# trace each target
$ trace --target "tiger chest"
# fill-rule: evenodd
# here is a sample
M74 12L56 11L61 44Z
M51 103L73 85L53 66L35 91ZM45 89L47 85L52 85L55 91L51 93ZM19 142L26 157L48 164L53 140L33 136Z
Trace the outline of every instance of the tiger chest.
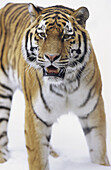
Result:
M66 84L55 85L49 84L45 84L42 88L42 90L38 95L34 101L33 104L34 109L37 115L45 121L47 121L51 123L55 121L56 121L57 118L63 114L65 114L69 112L74 112L76 115L81 116L85 116L92 111L97 102L98 98L97 95L92 96L93 90L91 93L90 88L92 87L86 88L84 84L83 84L78 87L73 84L74 85L70 84L66 85Z

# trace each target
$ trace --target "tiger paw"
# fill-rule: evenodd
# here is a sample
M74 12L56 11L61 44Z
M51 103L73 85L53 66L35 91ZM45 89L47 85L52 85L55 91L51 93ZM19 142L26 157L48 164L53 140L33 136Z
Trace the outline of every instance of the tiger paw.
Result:
M3 163L7 161L9 156L9 151L6 149L2 150L4 151L0 151L0 163Z
M92 162L94 163L105 166L110 166L110 164L107 156L106 155L104 159L95 159L97 160L93 159Z
M50 145L50 152L49 152L52 157L57 158L59 157L59 155Z
M106 155L105 159L101 162L101 165L106 166L110 166L109 160L108 159Z

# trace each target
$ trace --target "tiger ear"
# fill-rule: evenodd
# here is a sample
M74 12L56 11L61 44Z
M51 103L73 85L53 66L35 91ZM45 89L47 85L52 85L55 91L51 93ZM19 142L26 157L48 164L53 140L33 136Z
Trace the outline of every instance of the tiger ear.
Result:
M89 17L89 12L87 8L85 7L81 7L74 12L74 16L78 23L84 28L85 28L86 21Z
M42 10L44 8L40 7L36 7L31 3L29 3L28 6L28 10L31 18L31 22L35 21Z

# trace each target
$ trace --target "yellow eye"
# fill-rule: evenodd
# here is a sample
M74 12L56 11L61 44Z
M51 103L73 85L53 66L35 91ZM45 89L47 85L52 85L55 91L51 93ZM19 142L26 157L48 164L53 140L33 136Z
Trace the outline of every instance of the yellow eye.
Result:
M63 39L68 39L72 36L71 35L67 34L64 34Z
M40 34L39 32L39 35L41 38L45 38L46 37L45 33L41 32Z

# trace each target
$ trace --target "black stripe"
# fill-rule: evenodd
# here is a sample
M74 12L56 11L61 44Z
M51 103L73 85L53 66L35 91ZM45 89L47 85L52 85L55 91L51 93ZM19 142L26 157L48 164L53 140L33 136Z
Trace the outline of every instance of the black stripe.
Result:
M53 12L56 14L60 14L61 13L57 11Z
M80 50L81 44L81 38L79 34L78 37L79 45L78 49L72 49L71 52L72 54L75 50L77 54L81 54L81 48ZM74 43L70 42L70 44L75 44L75 40L72 42ZM74 57L74 58L78 58L78 55Z
M71 44L75 44L75 40L71 42L69 43Z
M41 119L36 113L32 105L33 111L34 115L35 113L36 118L40 120L43 124L49 128L50 127L54 124L53 123L49 123Z
M32 62L32 61L36 61L36 57L31 57L33 56L30 57L29 55L28 60ZM36 55L34 53L31 54Z
M6 118L0 118L0 123L4 121L8 122L8 119Z
M47 26L51 27L49 26L54 26L55 22L51 23Z
M92 81L95 76L95 65L93 71L93 72L88 82L88 84L92 82Z
M3 155L7 155L7 154L9 151L6 147L4 151L2 151ZM9 142L6 142L2 145L5 146L6 146L8 143ZM8 161L6 159L3 160ZM1 150L0 152L1 154ZM6 145L5 145L5 144L6 144Z
M41 143L46 147L50 147L49 143Z
M63 95L59 93L58 93L55 91L54 90L52 85L50 85L50 90L51 92L56 94L57 95L61 97L63 97Z
M94 129L98 127L94 126L93 127L89 127L83 128L83 131L85 135L87 135Z
M79 49L81 46L81 37L79 33L78 35L79 45Z
M30 35L30 50L33 51L32 42L32 38L33 34L31 32Z
M92 110L91 109L91 113L90 111L86 116L78 116L78 118L84 120L89 118L90 114L94 112L97 106L99 101L99 96L97 100L97 101Z
M12 102L12 95L6 96L5 96L1 94L0 93L0 97L6 99L10 99Z
M85 46L84 49L85 47L84 52L84 56L86 54L87 50L87 40L86 33L84 32L82 32L83 37Z
M62 22L63 26L65 26L67 24L64 22Z
M99 101L99 96L97 100L97 101L92 110L89 114L88 112L89 116L92 112L93 113L97 106Z
M51 136L51 135L47 136L46 137L47 141L50 142Z
M35 148L31 149L30 147L26 145L27 150L31 152L35 151Z
M39 27L39 29L38 27L36 31L35 29L35 33L37 33L37 30L42 30L42 27Z
M77 80L80 81L81 76L84 70L86 65L83 65L83 66L78 72L76 76Z
M45 26L46 25L50 22L45 22Z
M6 131L2 132L2 134L0 136L0 141L1 139L2 138L4 137L7 136L7 132Z
M25 41L25 48L27 55L28 57L29 55L29 53L27 47L28 42L28 38L30 31L29 29L26 34Z
M4 147L8 145L8 141L4 143L3 146ZM5 153L4 152L4 154L5 154Z
M43 19L45 21L49 19L54 19L50 17L47 17Z
M3 55L5 47L6 38L7 36L7 32L4 33L4 38L2 47L1 50L2 48L1 53L1 68L3 72L6 76L7 78L8 76L8 74L7 74L5 69L3 65ZM5 30L6 30L6 29L5 28Z
M48 14L44 16L43 20L52 19L52 15L53 15L55 14L53 13L48 13ZM56 16L54 16L54 17L55 17Z
M94 88L96 84L95 82L94 84L89 91L88 96L87 97L83 103L84 104L82 104L78 107L83 107L87 104L91 97L94 97L92 96L91 95L92 91Z
M76 33L77 30L74 26L74 30Z
M88 119L88 118L90 114L85 115L87 116L78 116L78 118L84 120L84 119Z
M65 27L67 21L69 23L68 19L64 18L62 18L58 16L58 18L56 19L60 20L64 20L65 22L62 21L62 22Z
M66 18L67 18L68 21L68 19L66 15L66 14L71 15L67 10L60 9L58 10L60 11L55 13L60 14ZM64 14L63 15L63 13L64 13Z
M30 95L31 107L32 105L33 112L37 119L39 119L43 124L49 128L50 127L54 124L53 123L49 123L41 119L36 113L33 106L32 101L31 95Z
M52 123L50 123L46 122L39 117L36 113L32 104L32 99L30 94L31 107L32 105L33 113L35 114L36 118L40 120L43 124L49 128L50 127L54 124ZM37 74L36 76L38 76Z
M39 78L37 74L37 71L36 73L36 77L38 81L39 85L41 98L47 111L50 112L52 111L50 109L46 102L46 100L45 100L43 95L42 88Z
M57 8L68 10L72 12L74 12L74 9L70 8L60 5L55 5L57 6L53 6L50 8L56 8L59 9Z
M87 40L86 33L84 32L82 32L82 34L84 42L84 55L83 53L82 57L80 57L77 61L80 63L82 63L84 59L87 52Z
M0 86L5 89L11 92L12 94L13 92L13 90L9 87L1 83L0 82Z
M27 101L28 101L28 97L26 85L26 75L24 70L24 88L26 96Z
M5 106L0 106L0 109L2 109L10 111L10 108Z
M68 18L65 14L61 13L61 14L65 19L66 17L66 19L69 24L69 19Z
M46 14L43 19L45 19L50 16L51 19L53 14L54 16L55 17L54 13L53 12L52 10L52 12L48 13L50 12L46 13Z
M62 28L61 27L61 24L56 23L58 27Z

